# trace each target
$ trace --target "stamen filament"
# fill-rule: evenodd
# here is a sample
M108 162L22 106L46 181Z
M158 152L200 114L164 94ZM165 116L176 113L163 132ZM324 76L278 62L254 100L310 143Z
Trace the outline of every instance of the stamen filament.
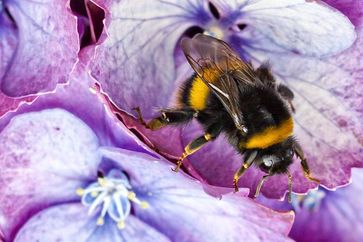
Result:
M131 190L132 188L125 175L117 170L112 170L109 174L110 178L106 176L104 177L98 177L97 181L89 185L86 189L78 188L75 193L82 197L81 201L83 205L89 207L88 214L92 215L96 212L100 213L95 224L102 226L105 222L105 216L107 215L116 223L118 228L121 229L125 228L125 221L131 210L131 202L137 204L144 209L148 208L149 204L145 201L140 201L137 197L136 193Z

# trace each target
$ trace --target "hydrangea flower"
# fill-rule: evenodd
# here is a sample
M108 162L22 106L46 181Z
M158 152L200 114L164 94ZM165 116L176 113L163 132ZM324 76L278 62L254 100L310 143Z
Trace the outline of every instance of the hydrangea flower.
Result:
M296 215L293 227L289 235L292 238L297 241L307 241L322 242L327 241L331 242L352 241L360 241L363 236L363 209L360 202L362 198L360 195L362 193L363 169L352 169L352 183L345 187L339 188L335 191L330 191L321 187L319 189L310 191L307 195L293 195L292 205L285 201L279 202L275 200L260 198L261 203L278 210L283 211L287 211L294 210Z
M88 71L79 65L71 76L70 85L59 85L54 93L44 94L38 97L33 103L19 107L15 112L10 112L0 119L0 191L0 223L1 239L8 241L196 241L235 241L239 240L258 241L291 241L286 236L290 229L293 218L293 213L279 213L259 205L247 197L247 189L237 194L229 194L220 199L207 195L203 190L200 183L183 173L176 174L170 170L171 164L152 153L111 113L103 96L99 93L89 89L96 80L89 78Z
M68 81L69 75L77 60L77 56L79 49L79 39L77 29L77 22L76 18L69 9L67 1L49 0L32 1L14 0L5 0L0 2L0 105L0 116L10 110L14 109L22 102L33 100L35 97L20 98L20 97L32 95L41 92L53 90L57 83L64 83Z
M158 132L153 132L143 129L133 117L132 108L139 106L145 117L150 118L156 115L155 108L163 108L172 106L179 86L191 73L191 69L185 61L178 44L182 36L191 36L198 32L203 32L224 39L247 61L251 61L256 67L265 61L269 61L274 76L293 90L295 97L293 103L296 108L295 119L295 133L306 153L313 176L319 178L324 186L330 188L345 184L349 181L351 167L361 167L363 159L363 145L362 109L358 106L362 103L361 66L359 61L361 36L360 26L355 20L353 25L350 19L360 19L362 14L348 10L357 8L357 1L348 1L343 13L347 14L349 18L330 6L319 1L291 0L269 1L265 0L251 1L242 0L238 1L226 0L212 1L178 1L174 0L156 1L139 1L136 7L133 1L110 2L100 0L107 12L105 32L107 38L97 48L90 65L92 73L119 108L125 112L122 117L127 126L140 132L146 143L171 159L177 159L181 154L184 146L202 132L199 126L195 125L179 129L173 128L165 128ZM233 174L241 164L241 158L222 136L183 162L190 174L209 184L231 187ZM267 197L281 198L287 189L287 178L276 176L266 182L262 191ZM316 185L303 178L299 162L295 162L291 169L293 177L293 192L305 192ZM260 171L249 169L240 181L240 186L255 189L262 175ZM116 87L121 87L126 91L120 92Z

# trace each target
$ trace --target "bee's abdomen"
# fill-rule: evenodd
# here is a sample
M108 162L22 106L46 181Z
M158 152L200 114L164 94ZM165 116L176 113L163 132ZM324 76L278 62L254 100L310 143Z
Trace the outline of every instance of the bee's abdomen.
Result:
M181 88L180 92L179 101L180 102L184 105L190 107L195 110L201 111L205 109L207 105L208 100L210 93L210 91L206 84L205 84L198 76L194 75L189 79L187 80Z

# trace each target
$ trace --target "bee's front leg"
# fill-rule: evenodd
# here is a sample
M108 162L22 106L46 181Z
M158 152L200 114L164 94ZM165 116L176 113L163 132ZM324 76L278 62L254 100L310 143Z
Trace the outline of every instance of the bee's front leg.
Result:
M157 130L167 125L175 125L185 123L191 121L195 115L196 111L191 109L186 108L184 109L169 109L161 110L161 114L160 116L153 119L147 123L145 121L143 118L139 107L133 109L138 113L138 118L141 124L142 124L147 128L153 130Z

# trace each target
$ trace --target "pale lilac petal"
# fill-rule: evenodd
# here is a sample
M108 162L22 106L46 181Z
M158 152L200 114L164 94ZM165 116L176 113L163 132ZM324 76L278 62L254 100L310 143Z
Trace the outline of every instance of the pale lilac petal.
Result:
M163 107L172 100L172 94L175 88L174 83L176 76L173 54L177 44L185 30L200 18L202 22L203 16L195 16L199 11L202 15L203 1L154 1L144 0L135 5L134 1L128 0L112 3L108 10L111 14L111 18L105 20L110 23L106 28L108 38L97 48L94 60L91 64L92 74L101 84L103 88L117 105L125 111L130 112L132 108L139 106L147 118L154 113L154 107Z
M27 217L45 206L60 202L69 201L77 198L75 191L90 179L95 179L100 158L98 151L98 139L92 131L82 120L62 109L48 109L38 112L31 112L14 117L8 125L0 132L0 165L1 169L0 174L0 191L2 195L0 199L0 212L5 218L1 225L8 239L14 231Z
M356 34L353 26L347 17L329 6L315 1L295 0L287 0L277 1L261 0L259 1L254 1L242 8L244 14L238 21L247 25L248 27L242 31L239 37L243 39L244 44L254 49L260 49L282 53L288 52L297 53L307 56L315 56L319 57L336 54L350 47L353 42L356 38Z
M15 0L13 1L6 1L6 5L16 24L18 30L19 38L16 51L13 55L12 60L2 78L1 85L1 90L6 94L10 96L20 96L32 94L42 91L48 91L53 89L57 83L64 83L68 81L68 76L77 60L77 54L79 47L79 43L77 29L77 21L71 12L68 6L68 1L63 0L61 1L54 0L48 1L43 0L37 1L29 1Z
M138 219L136 216L129 216L127 219L127 223L124 229L120 230L114 222L108 219L103 226L97 226L96 222L97 216L89 216L87 213L87 208L78 203L72 203L70 204L59 205L41 211L24 224L20 229L15 238L14 242L33 241L45 242L54 241L67 241L90 242L97 242L101 241L108 242L116 242L133 241L137 242L152 241L168 242L170 240L161 233Z
M136 216L164 233L174 241L257 241L290 241L286 236L289 231L294 215L290 213L277 213L272 210L259 206L250 199L245 197L248 191L242 188L240 193L225 195L220 199L208 195L203 192L201 184L181 173L174 173L170 169L173 165L165 165L165 162L158 160L144 154L119 150L104 149L103 154L110 159L116 161L129 176L132 187L139 199L147 201L150 205L146 210L135 206L134 209ZM209 189L221 189L211 187Z

